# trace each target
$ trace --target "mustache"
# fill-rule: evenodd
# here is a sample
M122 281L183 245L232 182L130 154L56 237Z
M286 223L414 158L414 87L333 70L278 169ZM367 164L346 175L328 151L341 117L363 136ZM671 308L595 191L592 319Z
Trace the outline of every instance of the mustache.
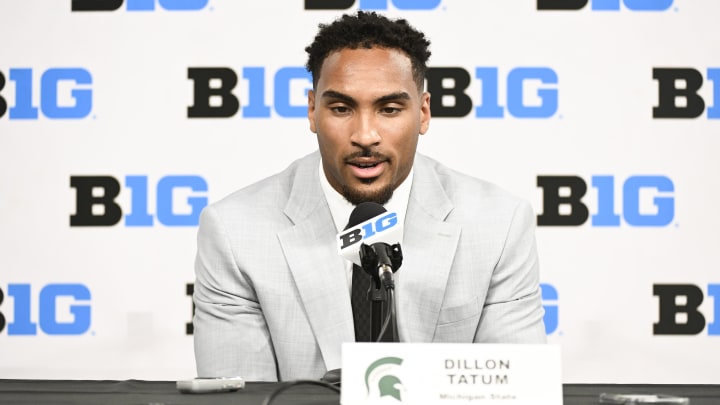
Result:
M377 151L368 148L364 148L363 150L357 151L345 156L344 160L347 162L356 158L373 158L379 160L389 160L389 158L383 154Z

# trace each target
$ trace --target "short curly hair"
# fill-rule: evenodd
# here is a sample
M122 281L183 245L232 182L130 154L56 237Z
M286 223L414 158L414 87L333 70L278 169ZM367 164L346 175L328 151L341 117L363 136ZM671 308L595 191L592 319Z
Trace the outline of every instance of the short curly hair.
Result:
M413 77L419 89L423 89L425 76L427 69L427 62L431 54L429 48L430 42L423 33L415 29L404 19L391 20L374 12L359 11L353 15L346 14L329 24L319 24L319 30L312 43L304 49L308 55L306 67L313 77L313 89L317 86L322 65L325 60L332 52L348 48L352 49L365 48L369 49L375 47L397 49L403 51L410 59L413 72Z

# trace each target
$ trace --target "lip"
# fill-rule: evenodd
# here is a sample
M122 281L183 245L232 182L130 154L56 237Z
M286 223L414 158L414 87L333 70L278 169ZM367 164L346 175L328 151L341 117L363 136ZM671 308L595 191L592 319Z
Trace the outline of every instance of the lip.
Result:
M372 158L357 158L346 162L352 173L356 178L367 179L378 177L383 173L386 167L387 163L385 160L380 160Z

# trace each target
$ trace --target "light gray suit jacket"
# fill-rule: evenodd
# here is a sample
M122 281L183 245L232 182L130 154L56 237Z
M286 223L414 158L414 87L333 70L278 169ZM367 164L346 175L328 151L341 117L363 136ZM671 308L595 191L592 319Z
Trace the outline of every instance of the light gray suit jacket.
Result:
M341 367L341 343L354 341L353 321L344 260L337 254L335 225L319 182L319 152L298 160L282 172L236 192L203 210L200 221L196 264L194 338L198 376L243 376L248 382L320 378L327 370ZM538 277L538 263L534 233L535 218L529 204L488 183L450 170L430 158L417 154L402 246L405 261L395 275L398 332L402 342L474 342L541 343L546 341Z

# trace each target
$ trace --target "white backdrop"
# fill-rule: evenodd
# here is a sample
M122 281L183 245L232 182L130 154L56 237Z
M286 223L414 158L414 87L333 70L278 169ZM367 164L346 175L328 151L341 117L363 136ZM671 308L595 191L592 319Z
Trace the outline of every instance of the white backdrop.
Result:
M308 10L304 1L162 0L97 0L90 6L110 11L73 11L73 1L0 1L0 309L0 378L180 379L195 375L191 334L185 331L193 312L187 289L192 282L197 214L202 206L281 169L317 146L305 118L283 117L283 105L304 106L307 80L274 81L277 72L305 65L305 51L320 22L328 22L343 13L379 3L391 17L403 16L432 40L431 66L436 69L462 68L472 79L463 92L473 105L462 117L434 116L429 133L421 138L419 150L459 170L494 182L531 201L538 214L554 212L564 218L578 218L580 207L546 207L539 178L554 176L577 177L588 186L582 201L590 217L575 226L537 226L549 340L562 346L565 383L719 383L720 324L713 321L720 312L719 185L720 118L720 2L709 0L602 0L576 1L497 0L337 1L348 10ZM224 118L188 118L188 107L208 102L195 92L189 68L230 68L239 81L231 92L240 102L239 112ZM86 177L115 178L121 188L114 202L83 209L93 198L70 183ZM654 68L682 76L680 69L693 69L703 82L668 79L665 91L653 75ZM247 117L252 95L262 84L269 117ZM665 103L662 110L693 115L690 119L653 117L663 91L672 104ZM593 226L592 217L609 209L620 218L616 226ZM81 211L90 222L110 218L113 225L71 226L71 217ZM503 116L489 119L480 115L495 103ZM561 3L576 10L538 10L546 3ZM152 224L134 226L125 216L140 218L144 212ZM445 103L440 112L453 107L454 97L433 94ZM559 193L573 200L578 191L564 186ZM209 106L223 106L227 99L213 97ZM265 79L248 78L262 67ZM446 78L441 86L455 88L458 83ZM475 71L479 68L497 69L489 76ZM660 324L663 334L655 334L653 324ZM542 117L522 117L537 110ZM115 203L123 216L111 214ZM91 194L102 199L102 187ZM654 295L654 284L666 292Z

